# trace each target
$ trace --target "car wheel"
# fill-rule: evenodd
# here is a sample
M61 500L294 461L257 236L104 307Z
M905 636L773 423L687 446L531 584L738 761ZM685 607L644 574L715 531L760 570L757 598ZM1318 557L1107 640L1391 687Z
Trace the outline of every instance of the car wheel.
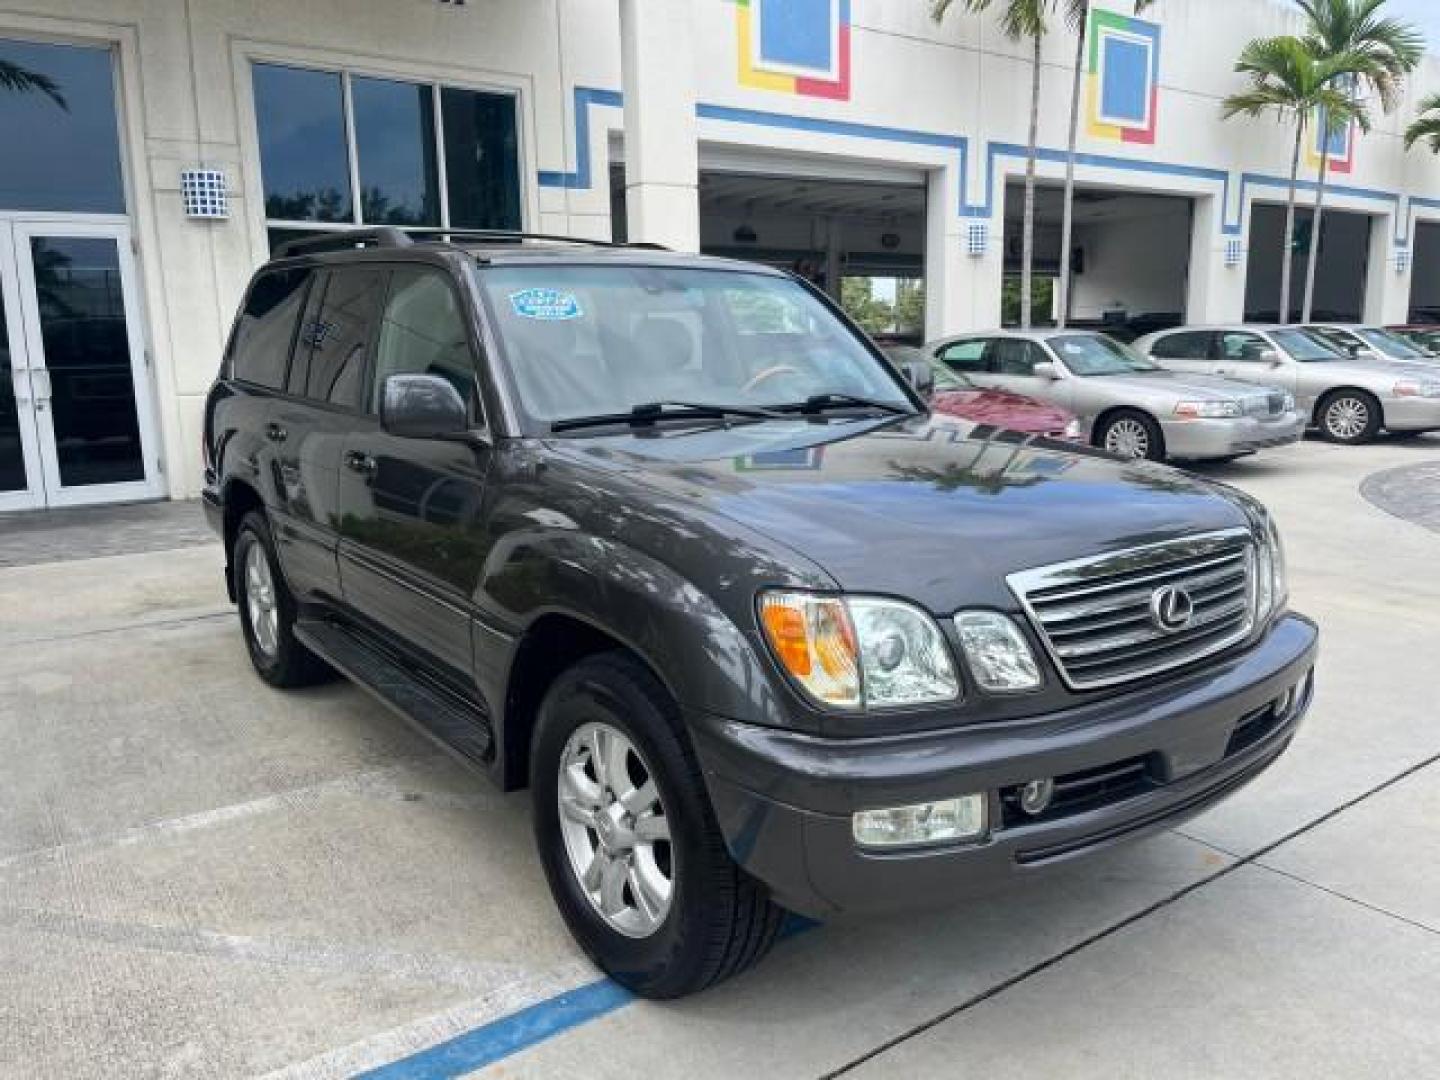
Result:
M293 630L296 614L296 605L280 571L273 540L265 518L253 511L244 518L237 532L231 558L234 587L243 633L253 665L261 678L272 686L288 688L312 684L333 675L331 669L296 639Z
M604 653L581 660L556 680L541 705L531 751L531 779L536 843L553 896L576 941L598 966L635 993L652 998L672 998L699 991L750 966L770 950L784 915L763 886L730 859L673 700L648 669L625 653Z
M1380 429L1383 417L1379 402L1372 395L1359 391L1338 391L1325 398L1319 409L1319 427L1324 437L1331 442L1350 445L1361 444L1372 440Z
M1159 426L1151 417L1137 411L1125 410L1113 414L1104 421L1095 434L1095 444L1109 452L1125 458L1161 461L1165 460L1165 449L1164 438Z

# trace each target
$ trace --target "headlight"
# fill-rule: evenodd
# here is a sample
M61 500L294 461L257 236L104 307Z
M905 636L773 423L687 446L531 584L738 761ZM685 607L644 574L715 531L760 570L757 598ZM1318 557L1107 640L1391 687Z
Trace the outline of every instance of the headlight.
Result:
M1220 400L1218 401L1182 401L1175 406L1174 415L1183 418L1235 418L1241 416L1243 411L1239 402Z
M1407 379L1397 382L1393 388L1393 395L1399 397L1409 397L1440 398L1440 383Z
M1020 628L1008 616L988 611L968 611L955 616L955 625L964 651L977 681L984 690L999 692L1014 692L1034 689L1042 683L1039 668Z
M932 617L914 606L897 601L877 598L825 596L798 592L763 593L760 602L760 621L770 647L783 668L817 703L846 708L907 706L955 700L959 695L959 682L944 638Z
M1081 439L1083 435L1082 423L1078 417L1070 420L1065 426L1063 430L1063 435L1066 439L1075 440Z
M1288 599L1288 587L1285 556L1278 530L1268 512L1262 512L1260 522L1260 541L1257 551L1256 582L1256 598L1257 620L1262 622L1283 610Z

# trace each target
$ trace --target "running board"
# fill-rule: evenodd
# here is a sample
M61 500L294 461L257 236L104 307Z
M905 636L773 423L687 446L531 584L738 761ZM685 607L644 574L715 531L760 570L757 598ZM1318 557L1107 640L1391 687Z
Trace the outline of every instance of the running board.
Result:
M305 646L448 750L475 764L488 765L492 743L490 725L484 715L451 694L422 681L386 653L370 645L361 636L335 621L302 618L294 626L295 637Z

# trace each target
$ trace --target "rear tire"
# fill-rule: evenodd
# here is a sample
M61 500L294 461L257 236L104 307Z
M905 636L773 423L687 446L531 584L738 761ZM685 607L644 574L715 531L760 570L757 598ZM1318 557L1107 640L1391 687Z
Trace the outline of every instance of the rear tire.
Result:
M1166 455L1164 436L1158 424L1153 418L1138 410L1122 409L1111 413L1096 429L1093 440L1095 445L1117 455L1135 460L1165 461Z
M278 688L294 688L324 681L334 675L332 669L300 643L293 635L297 606L281 572L268 522L262 514L252 511L244 517L237 531L231 557L234 590L246 645L256 672L267 683Z
M1379 400L1367 392L1356 390L1339 390L1326 395L1317 408L1316 419L1322 436L1328 441L1344 445L1357 445L1373 441L1383 424L1383 413Z
M711 808L705 785L672 699L650 671L628 654L610 651L583 659L558 677L541 704L531 751L531 783L536 844L555 902L578 944L599 967L638 996L669 999L700 991L755 964L774 943L785 913L771 901L765 886L748 875L731 859Z

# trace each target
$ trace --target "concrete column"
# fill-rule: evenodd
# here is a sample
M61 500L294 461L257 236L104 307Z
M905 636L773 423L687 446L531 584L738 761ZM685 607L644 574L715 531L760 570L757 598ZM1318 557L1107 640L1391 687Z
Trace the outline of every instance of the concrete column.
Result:
M684 251L699 251L698 164L693 6L686 0L620 0L628 237L631 242L649 242Z
M965 331L994 328L1000 325L1003 269L1003 234L995 220L962 217L959 213L959 163L930 171L927 184L927 221L925 262L926 296L925 333L927 340ZM968 227L971 221L986 221L989 227L989 246L983 257L968 254Z
M838 304L842 299L843 251L840 223L834 218L827 218L825 223L826 235L826 291Z
M1371 217L1366 284L1363 317L1366 322L1385 324L1408 322L1412 283L1413 267L1401 272L1395 268L1393 240L1395 233L1395 219L1393 213Z
M1248 259L1243 249L1240 264L1233 266L1225 265L1225 250L1228 237L1222 233L1223 201L1217 196L1194 199L1186 319L1189 324L1219 323L1224 324L1243 322L1244 315Z

